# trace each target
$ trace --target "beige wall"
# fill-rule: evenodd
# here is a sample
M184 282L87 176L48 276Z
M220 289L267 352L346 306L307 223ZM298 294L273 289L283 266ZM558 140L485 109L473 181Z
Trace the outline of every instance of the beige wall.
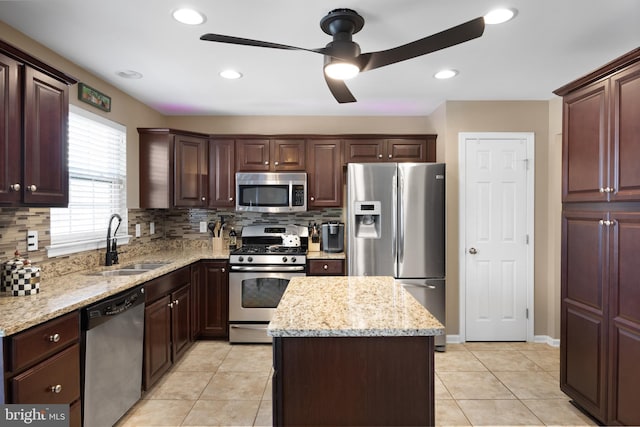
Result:
M112 101L112 107L110 112L102 111L78 100L77 93L77 85L70 89L70 103L123 125L127 127L127 136L128 204L131 208L139 207L138 151L138 140L137 127L161 127L166 126L166 118L161 114L64 58L9 26L0 20L0 38L5 41L25 51L44 62L72 76L111 97Z
M437 111L445 110L444 118L438 120L436 126L439 130L445 125L444 138L439 138L439 142L444 144L444 160L447 165L447 334L459 334L459 255L458 211L459 207L458 156L458 132L533 132L535 136L535 237L535 265L534 269L535 281L534 302L535 314L534 334L555 338L559 338L559 311L552 298L560 298L555 293L559 286L559 275L553 271L556 261L550 253L559 245L559 235L550 220L553 216L549 195L561 186L559 174L549 172L552 165L549 161L551 145L555 140L550 138L550 120L557 122L561 117L561 111L554 107L552 112L550 107L556 105L545 101L449 101Z
M437 133L437 161L447 162L447 279L447 334L459 334L458 287L458 151L458 132L503 131L534 132L536 141L535 276L535 334L559 338L560 181L561 103L558 98L551 101L516 101L482 102L449 101L443 104L428 117L373 117L253 116L249 117L229 116L164 116L0 21L1 38L112 97L112 109L110 113L103 112L77 100L77 88L72 88L70 94L71 103L124 125L127 129L128 202L131 208L139 207L138 152L137 127L168 127L210 133L261 133L266 134L289 133L316 133L320 134L345 133Z
M423 134L434 133L434 129L428 117L337 117L315 116L173 116L167 118L168 127L206 133L231 134L253 133L262 134L311 134L370 133L394 133Z

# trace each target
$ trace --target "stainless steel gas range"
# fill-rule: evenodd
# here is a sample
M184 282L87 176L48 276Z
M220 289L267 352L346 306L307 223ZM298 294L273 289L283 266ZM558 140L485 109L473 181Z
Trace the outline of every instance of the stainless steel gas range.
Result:
M246 225L242 231L242 246L230 254L229 289L229 318L230 328L229 337L231 343L270 343L271 339L266 332L267 326L290 280L296 276L306 276L306 256L308 245L308 228L301 226L274 224Z

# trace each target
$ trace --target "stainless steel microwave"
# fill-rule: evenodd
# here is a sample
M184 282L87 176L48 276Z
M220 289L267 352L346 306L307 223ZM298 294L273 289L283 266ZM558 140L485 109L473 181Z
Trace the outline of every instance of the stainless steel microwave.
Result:
M307 174L303 172L293 172L257 173L237 172L236 177L236 211L279 213L307 211Z

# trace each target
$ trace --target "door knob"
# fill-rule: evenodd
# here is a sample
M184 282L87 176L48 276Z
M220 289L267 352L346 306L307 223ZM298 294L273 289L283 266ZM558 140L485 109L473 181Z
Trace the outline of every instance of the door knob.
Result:
M472 247L473 248L470 248L468 252L471 254L477 254L477 249Z

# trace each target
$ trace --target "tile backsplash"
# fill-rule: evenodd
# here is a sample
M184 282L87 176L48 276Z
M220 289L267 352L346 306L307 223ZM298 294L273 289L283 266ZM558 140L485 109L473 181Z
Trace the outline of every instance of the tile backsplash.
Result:
M240 237L242 228L247 224L262 223L281 223L305 226L311 223L320 223L330 221L344 221L343 208L328 208L288 214L263 214L207 209L130 209L128 213L128 234L132 236L129 244L120 247L120 260L124 263L129 258L160 250L167 247L205 247L210 244L209 234L200 232L200 222L216 221L223 215L227 224L226 233L233 226ZM51 243L50 232L50 208L0 208L0 264L12 258L16 250L42 268L42 276L57 276L104 265L104 249L84 252L52 258L48 258L46 248ZM31 230L38 231L38 250L27 252L26 233ZM140 224L142 236L135 238L135 224ZM155 223L155 234L150 234L150 222Z

